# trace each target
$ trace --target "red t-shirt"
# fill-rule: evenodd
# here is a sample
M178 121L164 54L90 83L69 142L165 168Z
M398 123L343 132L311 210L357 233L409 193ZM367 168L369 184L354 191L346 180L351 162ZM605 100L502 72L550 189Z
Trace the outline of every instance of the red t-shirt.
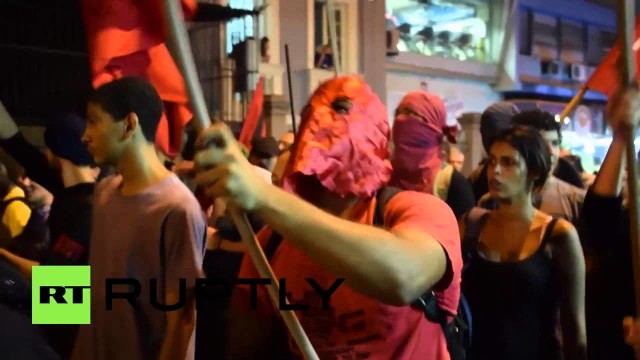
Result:
M331 296L331 308L327 311L322 310L320 298L304 279L312 278L326 290L337 278L321 268L285 239L272 257L271 264L277 278L286 278L286 286L290 303L309 303L312 310L296 312L312 344L321 359L424 360L450 360L445 339L439 324L427 320L423 312L408 306L391 306L364 295L343 284ZM411 228L429 233L443 246L449 259L450 267L435 291L437 300L443 309L455 314L459 299L462 262L458 227L454 214L444 202L428 194L406 191L395 195L386 206L384 216L385 226L392 229ZM372 224L376 199L372 199L364 208L356 222ZM259 310L273 312L273 307L264 287L258 287ZM240 273L241 278L258 276L249 256L245 256ZM271 231L267 229L258 235L262 245L270 237Z

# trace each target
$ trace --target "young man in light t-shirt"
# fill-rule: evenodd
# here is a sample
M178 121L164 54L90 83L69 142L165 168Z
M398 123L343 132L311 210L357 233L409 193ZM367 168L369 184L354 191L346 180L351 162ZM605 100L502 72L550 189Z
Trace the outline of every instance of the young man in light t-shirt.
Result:
M97 185L95 194L89 262L92 274L91 303L91 325L81 326L73 354L73 360L145 360L149 359L170 360L193 359L195 335L195 282L201 275L206 227L204 215L195 197L175 175L166 169L157 156L154 145L155 133L163 111L161 99L151 84L139 78L123 78L101 86L92 94L88 107L88 122L83 139L98 165L113 165L118 175L107 178ZM105 278L132 278L139 281L141 291L136 301L137 309L125 300L115 298L112 310L107 310ZM174 311L157 310L152 303L172 305L182 301L185 305ZM132 289L123 286L113 286L116 292L125 292ZM150 285L152 281L158 281L155 294Z

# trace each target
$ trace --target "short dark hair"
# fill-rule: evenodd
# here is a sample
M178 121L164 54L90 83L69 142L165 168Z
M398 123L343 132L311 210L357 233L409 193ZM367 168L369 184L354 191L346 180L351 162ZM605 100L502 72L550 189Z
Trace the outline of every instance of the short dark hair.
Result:
M141 129L145 138L149 142L154 142L156 133L163 111L163 106L162 101L158 93L151 83L141 78L135 77L124 77L105 84L97 88L91 95L89 101L92 103L100 105L104 111L111 115L117 121L121 121L132 112L137 115Z
M278 156L280 152L279 149L278 142L271 136L266 136L268 137L263 137L252 140L252 145L251 149L250 154L260 159L269 159Z
M531 126L518 125L502 130L496 137L494 143L501 142L505 142L517 150L524 160L529 174L534 173L539 176L533 183L535 189L543 185L547 179L552 166L550 153L546 142L540 133L539 130Z
M539 131L556 131L560 140L562 140L561 126L560 122L556 120L555 116L548 112L537 109L520 112L521 113L515 114L512 120L513 125L518 125L531 126Z

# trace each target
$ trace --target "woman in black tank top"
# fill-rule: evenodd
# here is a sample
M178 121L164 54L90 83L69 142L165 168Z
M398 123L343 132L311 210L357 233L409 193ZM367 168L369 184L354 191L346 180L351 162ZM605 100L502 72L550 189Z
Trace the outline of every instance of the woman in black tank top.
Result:
M568 360L586 358L586 330L584 316L585 267L581 247L575 228L567 221L553 218L535 209L532 203L532 192L544 183L551 169L550 155L545 141L535 129L528 127L518 127L501 132L491 148L487 174L491 196L499 202L497 210L491 211L475 208L461 220L461 235L465 257L465 268L462 280L463 293L470 305L472 321L471 359L476 360ZM560 323L562 331L562 346L557 330Z

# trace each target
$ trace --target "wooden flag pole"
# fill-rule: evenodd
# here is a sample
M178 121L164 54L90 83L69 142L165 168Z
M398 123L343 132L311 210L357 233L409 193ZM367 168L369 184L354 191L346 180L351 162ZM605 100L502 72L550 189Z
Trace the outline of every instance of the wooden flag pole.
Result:
M635 294L636 314L640 314L640 240L639 242L640 231L638 199L638 169L634 144L636 131L635 125L628 132L626 159L627 163L628 197L629 195L628 203L630 218L630 229L634 285ZM619 0L619 4L618 13L619 17L618 26L618 32L621 36L622 42L622 52L620 72L622 80L621 85L625 88L631 85L635 78L636 72L634 54L632 48L635 37L634 25L635 11L635 7L634 0Z
M175 51L172 55L183 75L196 121L199 127L206 128L211 124L197 73L187 33L183 20L183 13L179 2L174 0L163 0L164 16L169 29L170 39L175 47ZM237 208L229 207L230 214L241 236L247 247L253 262L261 277L271 279L271 285L266 288L274 305L277 309L280 301L280 293L279 282L269 264L263 251L256 238L245 214ZM280 311L283 320L304 358L308 360L315 360L319 358L294 312L290 311ZM224 147L228 144L220 144Z
M564 118L569 116L581 102L583 99L588 89L585 85L579 91L572 99L567 105L560 116L560 117L561 122Z

